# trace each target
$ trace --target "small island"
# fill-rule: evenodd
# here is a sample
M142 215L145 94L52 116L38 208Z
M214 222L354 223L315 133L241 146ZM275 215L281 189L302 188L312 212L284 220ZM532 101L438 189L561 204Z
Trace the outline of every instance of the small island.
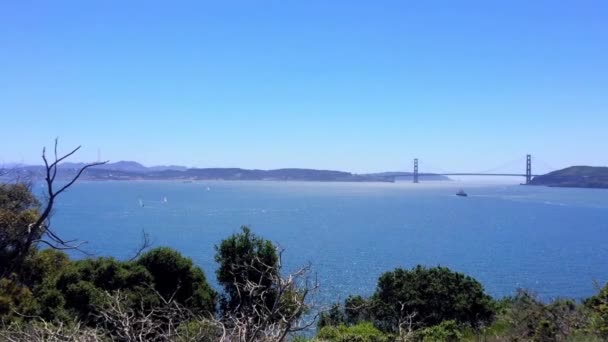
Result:
M535 177L531 182L530 185L540 185L554 187L566 187L589 188L608 188L608 167L576 166L573 166L566 168Z

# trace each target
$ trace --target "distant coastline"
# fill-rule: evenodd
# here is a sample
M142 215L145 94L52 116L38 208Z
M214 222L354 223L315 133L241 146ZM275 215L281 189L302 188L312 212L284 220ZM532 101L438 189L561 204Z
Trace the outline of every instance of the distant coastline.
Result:
M567 168L566 168L535 177L533 179L530 185L539 185L553 187L589 188L608 189L608 167L576 166L572 166Z
M239 180L256 181L309 181L332 182L392 182L413 179L413 174L406 172L390 172L363 174L357 174L341 171L295 168L289 168L270 170L265 170L234 168L189 168L181 166L161 166L147 167L132 161L120 161L90 168L83 173L81 179L102 181L107 180L139 181L152 180L173 180L184 181L219 180L234 181ZM20 165L4 168L4 178L16 178L39 179L44 178L44 166L32 166ZM66 178L74 176L85 164L79 163L65 163L60 165L58 178ZM420 176L420 180L433 180L450 181L448 177L437 175Z

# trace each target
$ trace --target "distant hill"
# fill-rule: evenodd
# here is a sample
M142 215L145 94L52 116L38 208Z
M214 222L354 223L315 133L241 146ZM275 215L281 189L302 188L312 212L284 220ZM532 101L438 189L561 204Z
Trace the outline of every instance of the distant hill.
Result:
M355 174L341 171L291 168L268 170L264 170L233 168L189 168L182 166L157 166L147 167L137 162L131 161L119 161L89 168L83 174L81 179L98 180L247 180L310 181L361 182L393 182L397 180L412 180L412 173L406 172L388 172L369 174ZM8 173L5 177L15 176L32 179L44 178L44 166L28 166L18 165L11 169L5 168ZM58 177L66 179L74 176L86 163L61 163L59 167ZM420 180L451 180L444 176L434 175L420 176Z
M95 167L98 169L110 170L127 172L144 173L151 169L137 162L131 161L117 161L119 162L110 163L102 165ZM58 166L63 169L79 169L86 165L85 163L63 163ZM156 168L155 166L151 168Z
M390 177L374 177L370 176L353 174L346 172L327 170L301 169L252 170L248 169L232 168L193 168L182 171L176 170L170 170L151 172L147 173L145 178L154 179L173 179L196 180L286 180L309 181L343 181L352 182L371 181L390 182L395 181Z
M569 187L592 188L608 188L608 167L577 166L574 166L559 170L543 175L535 177L531 180L531 185L541 185L555 187Z
M395 182L395 177L389 174L385 175L380 174L374 175L360 175L339 171L291 168L271 170L255 170L236 168L189 168L181 166L159 166L147 167L139 163L131 161L119 161L89 168L83 173L81 178L87 180L182 180L186 181L195 180L245 180L320 181L353 182ZM5 178L18 177L24 179L39 179L44 178L44 167L40 165L29 166L21 165L14 165L9 170L6 166L1 174ZM74 176L78 170L87 164L81 163L61 163L58 169L58 179L67 179Z

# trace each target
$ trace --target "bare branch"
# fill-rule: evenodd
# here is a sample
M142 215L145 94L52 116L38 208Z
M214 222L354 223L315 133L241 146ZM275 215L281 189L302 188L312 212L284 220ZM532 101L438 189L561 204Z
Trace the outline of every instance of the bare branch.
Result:
M233 282L240 305L231 312L227 313L221 319L228 332L228 336L232 336L234 341L252 342L257 341L284 341L290 334L307 329L314 325L320 313L312 311L316 309L313 296L318 292L319 284L316 278L311 279L310 274L311 268L309 264L285 276L281 276L283 249L277 249L278 261L275 265L266 264L257 255L252 261L242 264L233 264L231 271L235 274L234 279L239 279L238 274L256 274L255 280L250 278L242 282L237 281Z
M71 156L78 151L81 147L79 146L62 156L58 155L58 139L55 139L53 153L54 157L54 161L50 164L46 154L46 146L42 151L42 157L45 169L46 195L47 198L44 207L36 221L28 227L27 236L23 245L15 252L19 257L12 267L17 268L25 256L34 244L42 243L56 249L67 249L78 250L85 243L74 240L66 240L62 239L50 229L50 219L55 202L56 197L73 185L80 177L87 168L105 164L108 162L98 162L87 164L78 170L75 176L70 179L65 185L56 190L54 188L54 184L58 170L58 164Z
M149 234L143 230L142 229L142 234L141 241L140 245L136 251L136 252L133 257L130 258L129 261L133 261L139 257L145 250L149 249L152 245Z

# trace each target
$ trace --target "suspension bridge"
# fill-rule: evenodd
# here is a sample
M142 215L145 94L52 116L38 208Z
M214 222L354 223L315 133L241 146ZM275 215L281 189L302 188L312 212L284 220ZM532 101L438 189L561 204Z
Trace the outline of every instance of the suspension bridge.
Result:
M418 158L414 159L413 168L413 175L412 173L414 183L419 183L420 177L425 176L434 176L438 175L445 176L496 176L517 177L521 177L525 178L525 184L530 184L533 177L538 176L532 173L532 157L529 153L526 157L525 173L507 173L485 172L451 172L429 173L424 173L419 171L419 163Z

